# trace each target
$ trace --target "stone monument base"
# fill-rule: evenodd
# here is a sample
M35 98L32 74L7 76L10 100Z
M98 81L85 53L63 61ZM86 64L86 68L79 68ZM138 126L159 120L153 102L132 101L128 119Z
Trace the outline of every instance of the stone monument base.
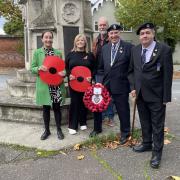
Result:
M22 70L17 70L17 76L12 79L8 79L7 82L7 86L8 88L6 90L0 91L1 96L0 97L0 120L7 121L21 122L28 123L42 124L43 122L42 110L42 106L40 106L36 105L35 100L35 76L32 75L30 71L28 71L25 69L20 69ZM69 115L69 110L70 98L65 98L65 103L62 107L61 105L62 120L62 124L66 124L68 123ZM53 111L51 109L51 124L55 125L54 115ZM92 119L92 113L88 113L88 119ZM67 93L68 91L68 87L66 82Z
M7 91L1 91L0 102L0 120L7 121L21 122L28 123L42 124L43 123L42 114L42 107L36 105L34 100L32 98L28 98L22 97L23 98L17 97L11 97ZM61 108L62 116L62 124L67 124L68 122L68 112L70 99L68 97L66 100L65 106L64 104ZM51 124L55 124L53 111L51 111Z

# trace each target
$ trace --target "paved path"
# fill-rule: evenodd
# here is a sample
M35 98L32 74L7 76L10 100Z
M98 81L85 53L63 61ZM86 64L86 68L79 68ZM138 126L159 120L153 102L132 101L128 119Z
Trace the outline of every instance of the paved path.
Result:
M133 152L131 148L127 147L120 147L114 150L108 149L101 149L94 152L89 150L73 151L71 150L66 152L68 155L61 154L52 157L46 158L38 158L31 151L15 150L11 148L5 146L0 146L0 150L1 158L4 157L0 162L0 180L12 180L16 179L21 180L70 180L114 180L118 179L129 180L144 180L148 179L157 180L165 180L166 177L173 175L180 176L180 135L179 126L180 128L179 113L180 105L176 104L176 102L172 102L174 103L169 104L167 110L167 125L170 129L170 133L174 135L175 137L170 144L164 146L164 151L161 166L158 170L151 169L149 165L149 161L151 157L151 152L147 152L140 154ZM86 157L82 160L77 160L77 155L83 154ZM73 140L73 135L69 141Z
M101 149L94 152L89 150L74 151L70 149L66 151L66 155L61 153L55 156L44 158L37 158L37 151L31 150L15 149L8 146L0 145L0 180L78 180L114 180L118 179L129 180L144 180L148 179L157 180L165 180L167 176L173 175L180 176L180 119L179 121L180 113L180 80L175 80L173 84L173 102L168 104L167 111L166 126L170 128L170 134L175 137L170 144L164 146L164 149L162 161L160 169L156 170L150 168L149 163L151 156L151 152L141 153L143 154L134 153L130 147L119 147L115 150L109 149ZM58 149L67 142L67 147L77 142L80 142L88 138L89 132L92 127L90 120L88 123L90 129L84 132L80 131L79 130L78 135L72 136L68 135L66 126L62 129L65 133L66 139L62 141L59 141L56 136L56 132L53 127L51 137L46 141L40 141L39 137L42 131L42 127L15 123L0 122L0 142L10 142L28 146L29 141L34 144L30 146L45 149L51 145L51 149ZM109 133L113 129L104 126L104 132ZM77 155L81 154L86 157L82 160L77 160ZM112 131L118 131L118 120L116 120L117 126Z

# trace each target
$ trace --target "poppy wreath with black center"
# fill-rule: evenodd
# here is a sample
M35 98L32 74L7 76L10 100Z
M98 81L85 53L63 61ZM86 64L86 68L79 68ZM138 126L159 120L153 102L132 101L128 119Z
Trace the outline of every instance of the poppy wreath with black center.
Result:
M111 99L110 95L106 87L99 83L97 84L95 84L91 86L86 90L84 94L83 101L86 107L92 112L101 112L105 111L108 107L109 103L110 103ZM99 102L101 103L94 103L92 100L92 96L94 95L93 93L94 88L101 88L102 90L101 94L102 98L103 99Z

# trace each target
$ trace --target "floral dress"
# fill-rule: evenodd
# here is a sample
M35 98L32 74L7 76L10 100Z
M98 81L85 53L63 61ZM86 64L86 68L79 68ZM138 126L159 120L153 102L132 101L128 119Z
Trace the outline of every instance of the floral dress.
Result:
M57 86L49 85L49 91L51 98L52 103L60 103L61 105L62 101L62 95L60 90L60 86ZM52 48L50 49L44 48L45 54L45 56L54 56L54 52Z

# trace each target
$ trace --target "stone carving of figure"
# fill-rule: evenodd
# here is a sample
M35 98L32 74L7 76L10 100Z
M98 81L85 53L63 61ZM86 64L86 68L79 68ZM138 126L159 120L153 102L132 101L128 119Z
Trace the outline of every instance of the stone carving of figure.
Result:
M63 8L62 16L65 21L70 24L72 23L72 24L77 22L80 18L80 12L76 5L73 3L66 3Z

